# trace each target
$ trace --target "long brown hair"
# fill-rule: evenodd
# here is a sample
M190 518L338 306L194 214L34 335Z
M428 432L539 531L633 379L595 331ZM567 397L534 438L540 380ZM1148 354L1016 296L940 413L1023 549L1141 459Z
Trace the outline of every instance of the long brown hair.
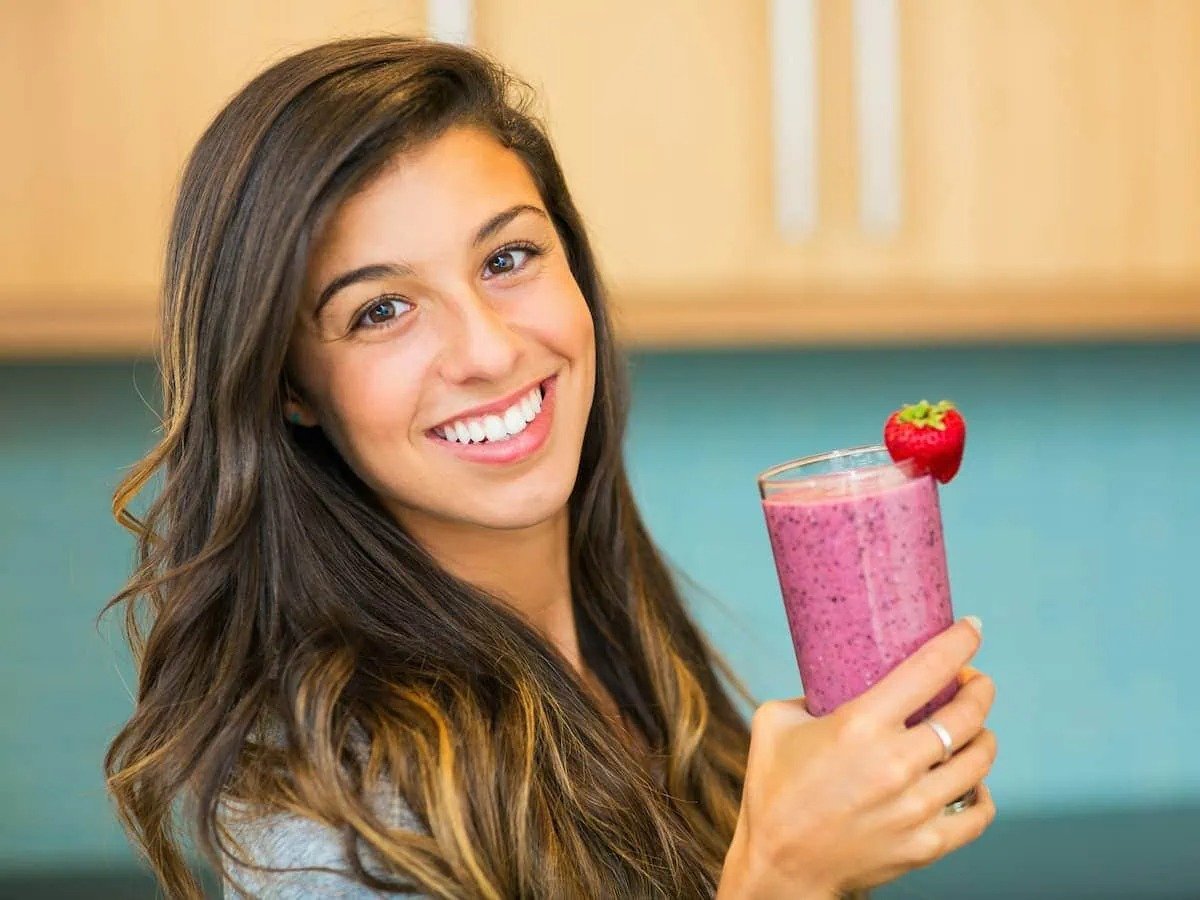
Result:
M529 110L530 91L484 55L461 47L397 36L323 44L279 62L237 93L206 130L186 165L170 232L162 299L162 438L116 490L113 514L138 536L139 562L132 579L105 609L124 603L127 633L140 667L136 709L106 754L105 773L123 823L171 897L201 896L181 848L189 835L211 865L225 872L231 847L219 816L227 800L298 813L338 828L359 878L380 889L417 889L439 897L691 897L711 895L737 818L748 740L747 725L727 690L737 684L694 626L668 569L647 534L630 492L621 451L627 392L592 252L549 140ZM286 355L309 247L332 212L395 157L462 123L482 128L522 158L540 190L595 323L598 382L569 509L571 587L583 657L651 748L650 763L630 749L559 654L514 611L443 570L387 513L318 430L285 423ZM409 831L388 820L370 798L384 789L397 792L422 826ZM153 480L158 490L142 520L130 513L130 502ZM363 848L382 861L385 872L363 867Z

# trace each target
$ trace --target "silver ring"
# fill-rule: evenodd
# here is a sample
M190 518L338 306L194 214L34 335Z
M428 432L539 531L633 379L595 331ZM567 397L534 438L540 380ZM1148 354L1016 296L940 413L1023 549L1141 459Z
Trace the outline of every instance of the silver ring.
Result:
M977 799L977 792L976 788L971 788L970 790L944 808L944 814L949 815L957 814L974 805Z
M943 752L941 763L944 763L950 759L953 753L953 740L946 728L930 717L926 722L933 730L942 744Z

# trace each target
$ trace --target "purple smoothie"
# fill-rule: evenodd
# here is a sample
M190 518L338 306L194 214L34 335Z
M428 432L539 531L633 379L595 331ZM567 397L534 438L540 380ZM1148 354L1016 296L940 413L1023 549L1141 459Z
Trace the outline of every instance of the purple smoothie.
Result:
M824 474L777 486L762 501L808 707L814 715L823 715L866 690L932 637L952 625L953 619L937 490L932 476L914 476L898 466L885 466ZM952 698L958 687L952 683L907 721L916 724Z

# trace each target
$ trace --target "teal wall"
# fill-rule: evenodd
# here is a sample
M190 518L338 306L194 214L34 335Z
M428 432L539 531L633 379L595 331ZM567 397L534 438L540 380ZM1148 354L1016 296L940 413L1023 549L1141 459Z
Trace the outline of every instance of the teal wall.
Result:
M1200 556L1200 345L647 355L634 358L635 405L629 440L631 470L646 516L668 555L704 589L696 612L760 698L791 696L800 689L753 484L756 472L785 458L876 440L885 413L901 401L950 396L965 410L970 428L967 459L960 477L942 493L956 610L982 616L987 638L978 662L1000 685L993 721L1002 749L991 784L1003 810L1018 813L1200 801L1200 710L1193 689L1195 635L1200 635L1200 606L1191 566ZM118 589L133 557L131 541L109 516L110 496L121 472L153 442L154 369L146 363L0 366L0 751L0 866L92 864L125 859L125 843L107 808L99 772L103 747L129 709L127 661L113 627L94 628L97 608Z

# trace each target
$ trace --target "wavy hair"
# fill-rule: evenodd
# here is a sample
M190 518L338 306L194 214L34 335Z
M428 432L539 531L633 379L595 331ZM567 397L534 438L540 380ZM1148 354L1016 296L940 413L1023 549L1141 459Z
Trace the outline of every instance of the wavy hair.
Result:
M183 849L189 839L226 878L237 852L220 818L226 801L300 814L338 829L358 879L378 889L418 890L436 897L711 897L737 819L749 734L733 694L744 692L689 618L676 583L648 535L630 492L621 450L627 391L593 254L550 142L532 113L530 89L476 50L390 35L327 43L281 60L235 95L203 134L186 165L170 230L163 287L159 357L163 404L161 438L115 490L114 516L137 535L137 569L104 611L120 605L139 671L136 707L107 752L104 771L122 823L171 898L202 896ZM650 748L644 757L622 739L563 658L513 610L443 569L385 510L319 431L286 424L287 358L309 248L335 209L397 157L459 124L482 128L520 157L535 180L591 313L596 334L597 384L569 509L570 581L582 654ZM371 801L381 790L397 793L422 827L402 828ZM158 489L141 519L130 504L153 480Z

